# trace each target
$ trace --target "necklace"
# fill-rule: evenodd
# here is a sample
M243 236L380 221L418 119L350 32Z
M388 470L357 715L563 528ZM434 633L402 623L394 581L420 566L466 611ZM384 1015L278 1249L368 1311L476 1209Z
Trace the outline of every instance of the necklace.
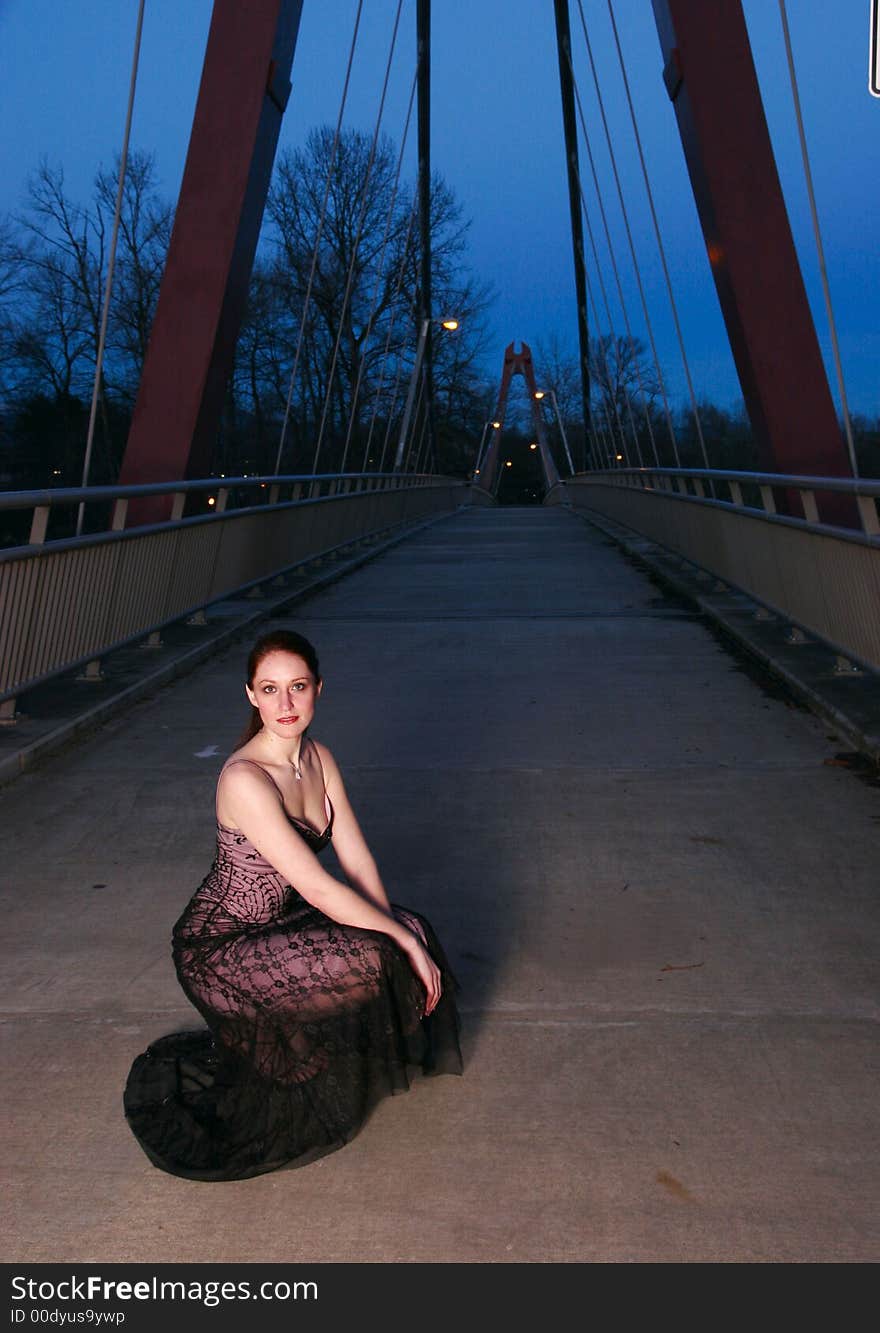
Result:
M301 781L302 779L302 771L301 767L302 757L302 746L297 760L290 760L296 780Z

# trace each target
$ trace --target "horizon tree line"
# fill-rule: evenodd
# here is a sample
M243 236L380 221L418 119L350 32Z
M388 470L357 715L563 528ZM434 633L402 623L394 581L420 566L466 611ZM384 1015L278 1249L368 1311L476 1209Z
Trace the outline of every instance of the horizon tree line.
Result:
M334 154L332 130L318 126L300 148L279 155L212 465L214 473L265 473L284 472L390 469L417 342L419 259L412 184L398 184L396 145L383 137L371 159L369 136L352 129L343 132ZM69 197L62 167L43 160L28 182L24 209L0 220L0 488L79 485L98 346L104 276L118 180L117 171L98 170L86 205ZM702 450L691 408L664 409L659 380L641 341L613 335L590 339L591 429L584 431L578 358L556 337L534 341L535 369L545 388L552 389L576 470L610 464L703 466ZM408 465L465 476L472 468L482 427L494 409L497 382L486 364L488 311L494 293L467 269L467 221L450 185L435 175L431 193L433 311L457 317L459 329L433 338L435 453L430 457L423 413L415 412ZM139 150L129 154L90 481L109 484L117 479L171 235L173 208L159 190L154 155ZM710 467L756 469L757 452L745 409L698 404ZM854 417L860 472L880 476L880 418ZM568 471L559 422L546 413L548 433L561 475ZM530 422L514 402L508 426L528 433Z

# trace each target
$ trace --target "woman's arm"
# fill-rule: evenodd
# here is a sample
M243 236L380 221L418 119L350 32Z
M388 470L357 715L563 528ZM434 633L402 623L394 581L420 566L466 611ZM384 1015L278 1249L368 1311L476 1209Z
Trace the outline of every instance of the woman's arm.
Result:
M315 743L323 767L326 786L334 811L333 834L333 847L349 884L384 911L391 912L390 903L375 861L371 853L350 803L338 766L330 751L322 744Z
M323 869L318 859L288 821L279 796L270 779L249 765L237 764L229 766L221 775L224 803L235 824L278 872L285 882L295 886L300 895L331 919L345 925L382 932L391 937L404 952L426 991L426 1013L430 1013L440 998L440 973L421 941L386 909L335 879Z

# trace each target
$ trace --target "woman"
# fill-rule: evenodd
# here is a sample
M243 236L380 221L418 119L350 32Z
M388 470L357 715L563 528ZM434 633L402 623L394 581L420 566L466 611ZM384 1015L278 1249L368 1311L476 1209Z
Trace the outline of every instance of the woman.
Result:
M420 1065L425 1072L461 1072L453 981L429 922L415 913L391 905L329 749L307 735L322 687L317 656L309 640L286 630L260 637L249 656L246 691L253 712L245 736L220 773L216 793L217 853L210 872L173 928L173 955L181 987L208 1023L208 1031L165 1036L134 1062L125 1090L125 1111L131 1127L154 1164L177 1175L206 1180L245 1178L287 1164L302 1165L348 1142L381 1096L408 1087L407 1066ZM347 884L328 874L317 858L332 838Z

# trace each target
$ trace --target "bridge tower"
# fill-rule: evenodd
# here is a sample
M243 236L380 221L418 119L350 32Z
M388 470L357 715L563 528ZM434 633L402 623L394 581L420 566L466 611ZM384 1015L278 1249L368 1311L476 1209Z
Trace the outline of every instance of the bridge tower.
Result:
M120 475L120 484L141 484L207 475L244 309L282 118L290 91L290 76L303 0L215 0L197 104L168 255ZM135 500L129 508L129 525L163 521L171 515L168 496Z
M764 470L783 473L837 476L851 476L851 467L825 371L781 189L740 0L709 4L703 0L652 0L665 66L663 77L675 111L711 267L736 367ZM824 518L838 521L850 505L826 496Z
M488 491L493 492L498 466L501 437L503 430L511 379L516 374L522 375L526 382L531 409L532 421L539 448L546 485L548 489L558 482L559 476L550 451L544 424L536 396L537 390L530 347L523 342L520 351L515 351L515 342L511 342L505 349L501 382L493 421L498 423L498 427L492 431L490 444L479 477L479 485Z

